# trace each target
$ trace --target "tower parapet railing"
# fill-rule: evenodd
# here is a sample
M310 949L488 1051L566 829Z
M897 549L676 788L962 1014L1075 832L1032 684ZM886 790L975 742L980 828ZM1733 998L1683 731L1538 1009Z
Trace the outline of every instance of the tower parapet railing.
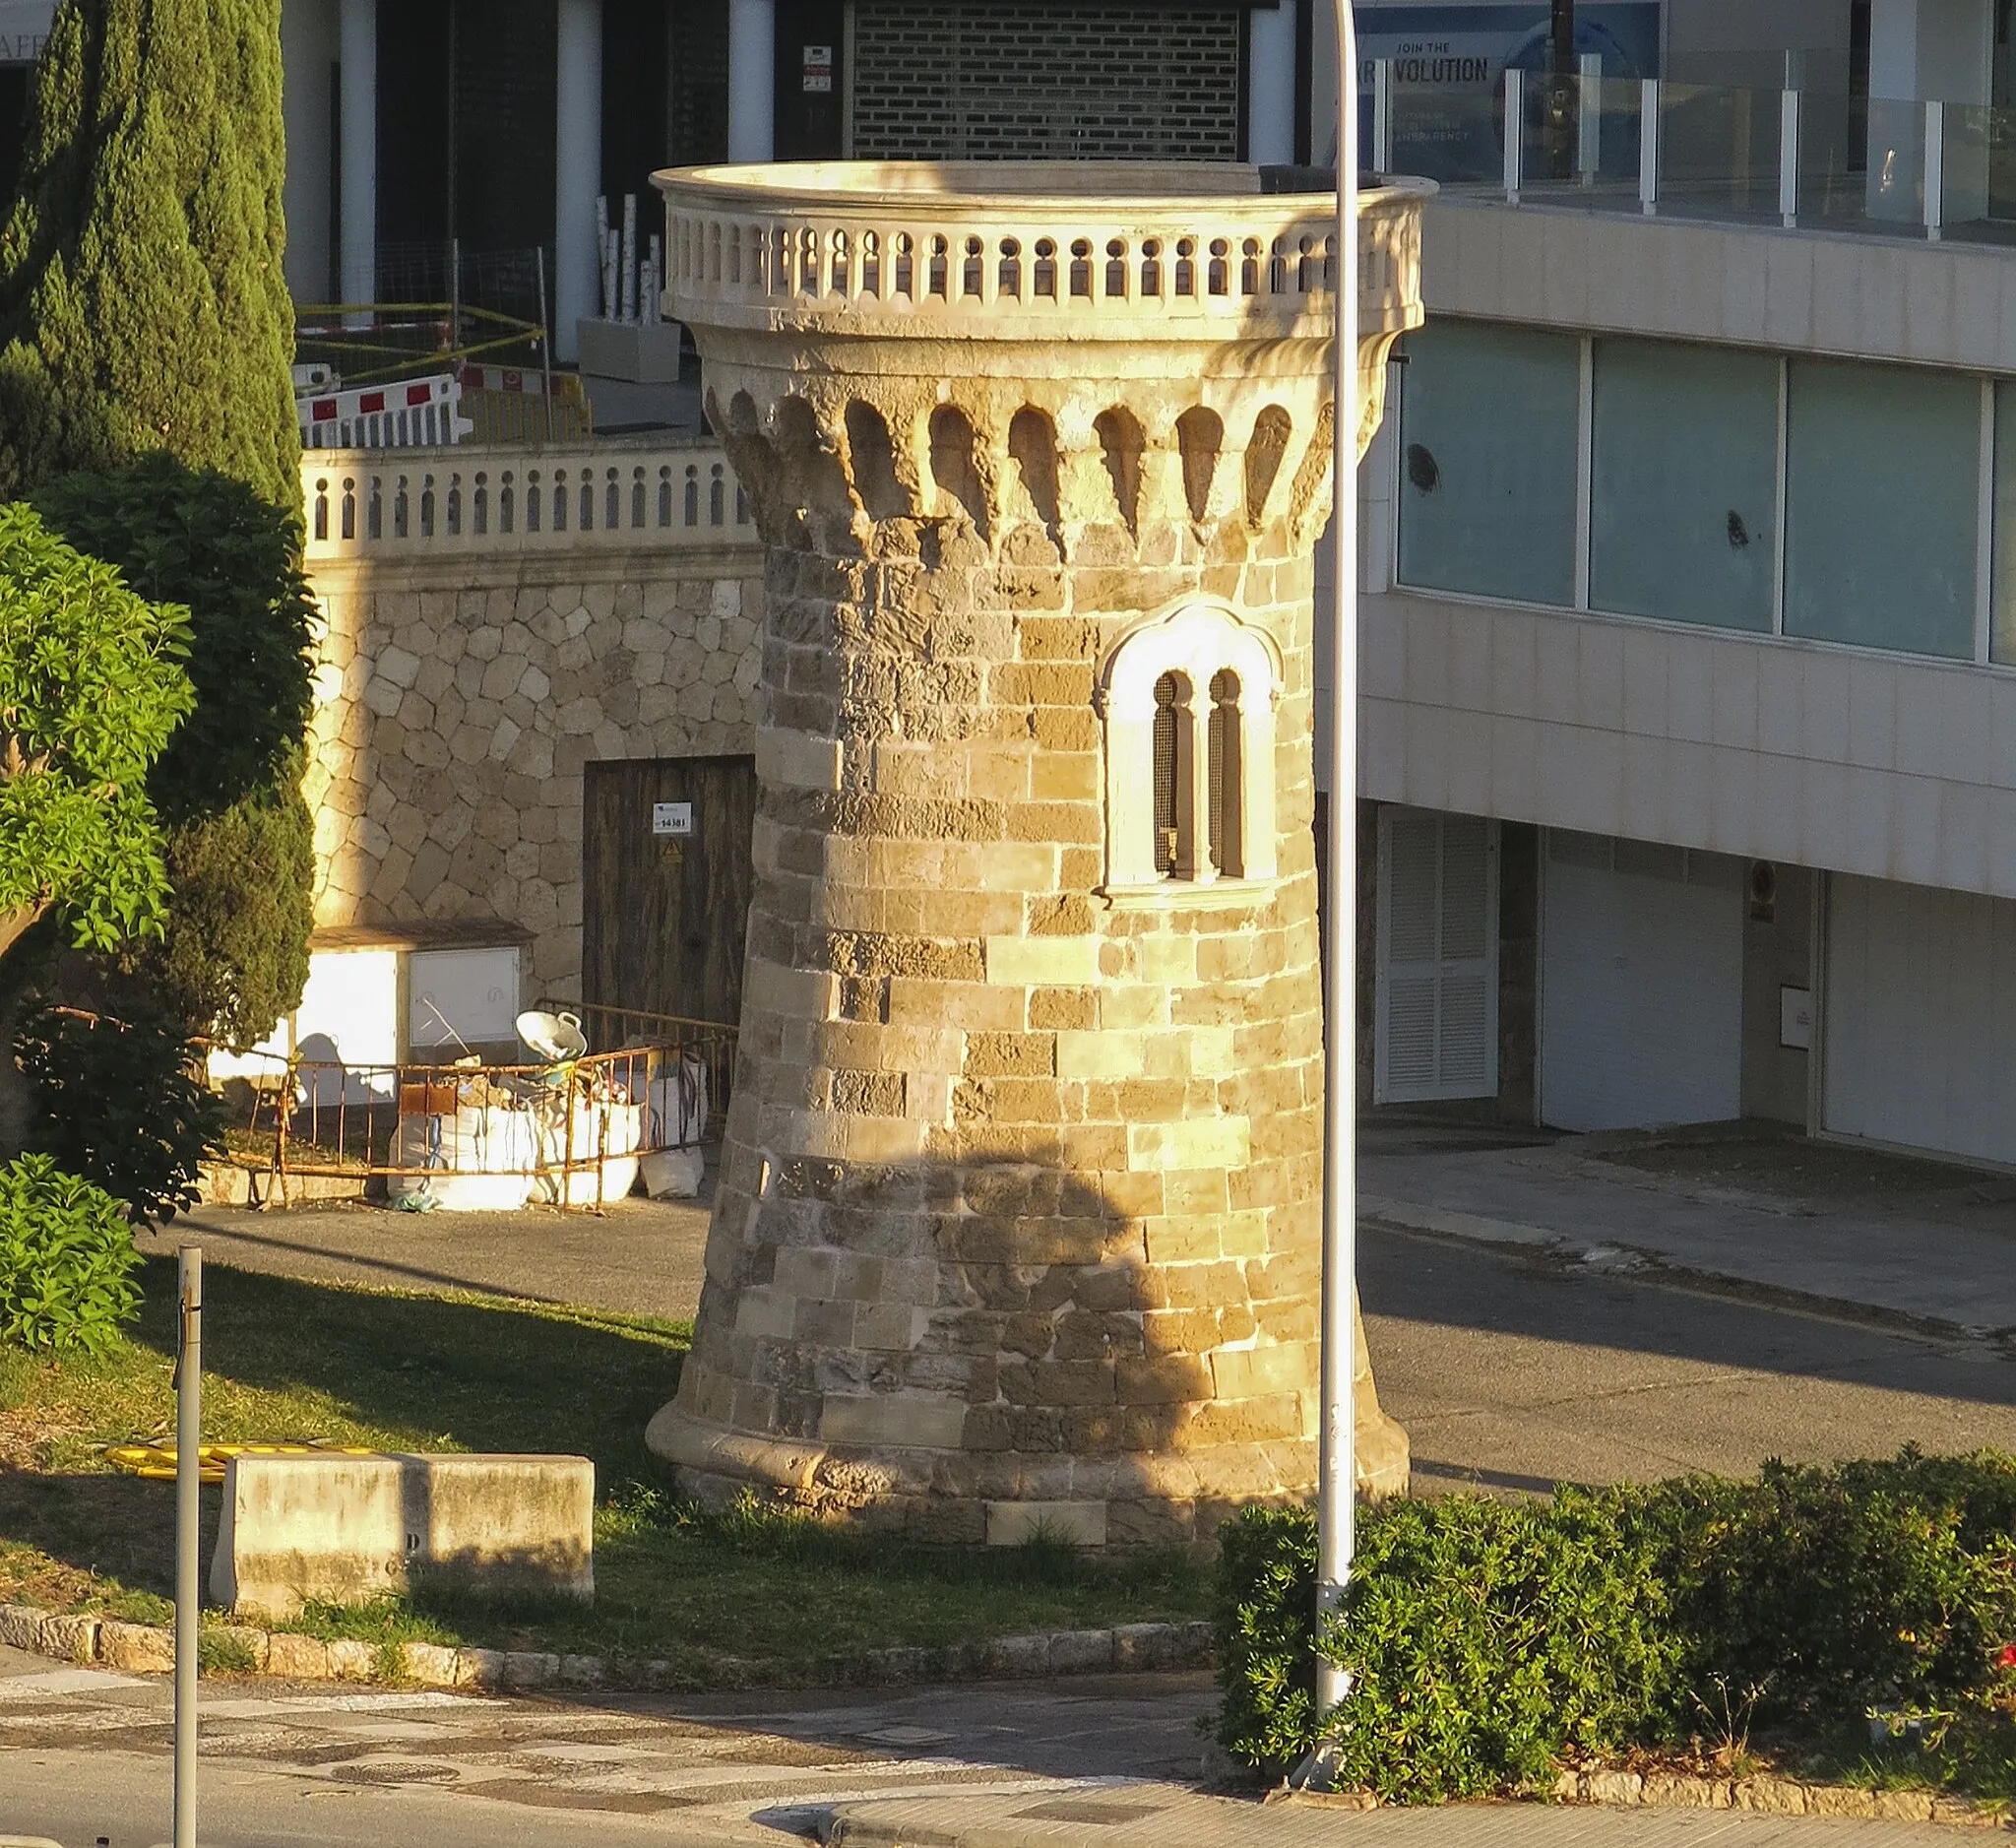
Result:
M758 542L748 502L719 442L698 440L543 446L464 444L436 449L321 451L304 454L300 469L308 565L346 560L424 560L449 553L494 555L663 548L753 547Z
M978 192L1003 182L999 166L948 161L927 167L934 190L918 190L914 163L847 163L845 187L830 179L844 169L808 162L770 186L753 212L751 181L765 170L723 166L688 175L667 201L669 288L687 314L718 326L944 335L960 324L984 325L987 339L1152 339L1160 327L1184 339L1235 333L1325 334L1334 323L1335 223L1324 194L1263 194L1258 168L1225 163L1101 163L1100 179L1111 192L1087 191L1081 163L1018 162L1010 191ZM1418 263L1418 192L1373 186L1366 195L1361 230L1361 325L1369 332L1403 327Z

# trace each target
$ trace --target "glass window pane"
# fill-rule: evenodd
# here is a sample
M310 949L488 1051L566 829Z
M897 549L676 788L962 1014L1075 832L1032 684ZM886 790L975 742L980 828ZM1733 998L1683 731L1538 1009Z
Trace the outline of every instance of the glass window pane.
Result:
M1974 654L1980 387L1973 378L1850 362L1796 359L1790 361L1785 625L1787 634L1961 659Z
M1766 355L1662 343L1605 340L1595 345L1591 602L1597 609L1754 631L1770 630L1777 489L1778 362Z
M2000 664L2016 664L2016 385L2000 381L1995 388L1993 474L1993 528L1991 659Z
M1573 337L1473 323L1433 322L1408 338L1401 423L1400 578L1411 585L1563 605L1573 604L1579 344Z

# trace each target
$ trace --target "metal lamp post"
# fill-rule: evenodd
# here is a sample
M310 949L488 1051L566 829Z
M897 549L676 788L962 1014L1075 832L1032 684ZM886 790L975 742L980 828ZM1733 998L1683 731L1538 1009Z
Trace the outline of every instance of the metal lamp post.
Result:
M1335 548L1327 836L1328 924L1325 946L1325 1085L1319 1530L1317 1619L1319 1629L1343 1608L1354 1538L1354 1247L1356 1031L1356 933L1357 506L1355 486L1359 396L1357 371L1358 292L1358 108L1356 44L1352 0L1334 0L1338 63L1337 253L1333 537ZM1351 1686L1347 1667L1319 1652L1316 1698L1319 1728L1341 1705ZM1326 1754L1319 1749L1310 1769L1319 1772Z

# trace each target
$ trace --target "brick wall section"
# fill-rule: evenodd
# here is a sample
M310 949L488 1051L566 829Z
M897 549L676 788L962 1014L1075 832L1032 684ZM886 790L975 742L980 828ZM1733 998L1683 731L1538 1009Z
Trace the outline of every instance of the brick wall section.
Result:
M971 512L868 517L835 467L850 457L841 408L792 406L728 445L767 535L759 814L741 1050L694 1351L652 1439L703 1491L727 1495L745 1479L709 1461L739 1434L820 1459L793 1489L799 1499L953 1542L1012 1538L1037 1518L1087 1541L1147 1545L1207 1540L1235 1503L1307 1494L1316 1473L1322 1064L1312 811L1310 494L1328 438L1308 389L1294 393L1296 442L1262 518L1249 518L1241 445L1265 400L1239 385L1205 520L1192 517L1172 421L1190 400L1163 388L1140 464L1139 518L1122 522L1100 449L1057 456L1061 520L1034 519L994 462L1025 387L1003 384L960 399L993 486L983 536ZM1276 714L1277 882L1225 901L1107 903L1099 668L1142 616L1199 592L1224 598L1274 637L1286 667ZM1361 1439L1379 1487L1405 1483L1405 1438L1379 1415L1367 1371L1358 1395ZM1051 428L1092 431L1088 409L1059 406Z
M904 0L860 0L854 19L854 154L862 159L1237 159L1240 102L1240 15L1232 8L1019 4L980 8Z
M531 992L577 996L581 969L583 766L588 760L751 751L758 713L760 587L757 558L746 549L488 560L463 552L427 566L346 561L318 565L313 583L326 614L305 791L316 817L317 925L386 924L420 919L507 921L533 932L525 978Z

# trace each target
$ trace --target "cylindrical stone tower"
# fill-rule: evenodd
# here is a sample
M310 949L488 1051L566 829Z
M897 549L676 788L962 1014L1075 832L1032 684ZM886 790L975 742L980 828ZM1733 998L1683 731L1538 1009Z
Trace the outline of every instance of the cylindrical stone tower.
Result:
M749 492L768 550L755 867L740 1050L693 1354L648 1440L703 1496L754 1488L939 1540L1004 1543L1042 1529L1095 1545L1203 1541L1234 1503L1307 1494L1316 1478L1322 1053L1313 811L1311 548L1331 500L1332 196L1265 194L1252 166L840 164L696 169L668 175L668 305L703 352L708 412ZM1390 344L1418 318L1418 182L1369 190L1361 213L1363 444L1377 423ZM1408 1455L1361 1360L1356 1405L1361 1485L1403 1489Z

